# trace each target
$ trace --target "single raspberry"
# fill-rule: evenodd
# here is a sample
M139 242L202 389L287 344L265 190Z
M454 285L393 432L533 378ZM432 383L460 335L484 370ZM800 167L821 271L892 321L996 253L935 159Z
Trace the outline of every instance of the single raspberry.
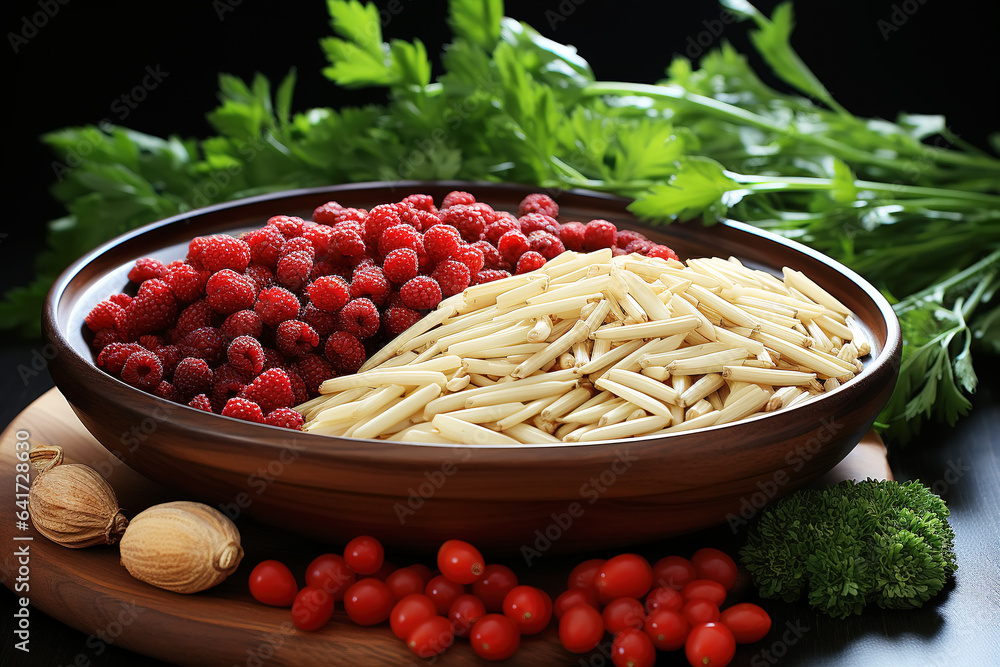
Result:
M311 261L314 261L316 257L316 250L311 241L304 236L289 239L283 244L279 254L279 264L281 258L285 257L294 252L303 252L309 255Z
M244 275L251 280L257 293L272 286L276 283L276 278L272 269L261 264L251 264L247 269Z
M391 335L396 336L403 332L422 318L420 313L403 305L391 307L385 310L382 316L382 324L385 330Z
M150 334L139 336L136 342L149 351L154 351L163 345L163 339L159 336Z
M165 328L174 323L178 309L177 302L170 287L163 281L159 279L150 279L143 282L140 286L137 294L126 309L123 330L127 337L136 337L145 333L151 333Z
M242 335L232 340L227 349L227 359L232 366L244 373L255 376L263 371L264 363L264 353L260 342L254 337L247 335Z
M439 216L444 224L451 225L458 229L463 239L471 243L480 240L488 221L482 212L470 205L462 204L456 204L442 210Z
M612 248L616 246L616 242L617 229L613 224L606 220L600 219L596 219L586 223L583 244L583 249L588 252L595 251L604 248Z
M494 245L485 241L480 241L470 245L471 247L479 249L484 254L484 266L487 268L498 268L505 262L500 253Z
M325 345L324 354L336 370L343 374L354 373L362 366L366 359L366 352L364 346L357 336L347 331L339 331L330 335Z
M271 217L267 222L267 225L277 227L286 239L297 237L302 235L305 221L301 218L296 216L279 215Z
M437 209L432 196L425 194L411 194L403 199L400 203L407 204L415 209L432 213L436 213Z
M462 243L462 238L458 229L450 224L440 224L432 227L424 233L423 244L424 249L431 260L435 263L441 262L451 256Z
M295 430L300 430L304 422L304 418L301 414L290 408L278 408L268 413L264 419L264 423L273 426Z
M356 261L365 256L366 248L363 236L363 232L356 226L348 224L338 224L333 233L331 240L331 248L341 261L346 260L350 262Z
M210 395L210 400L213 412L218 412L225 406L229 399L240 396L249 381L250 377L229 363L224 363L215 370Z
M102 349L97 358L97 363L99 367L103 368L108 372L114 375L119 375L127 360L134 353L139 352L145 349L137 343L113 343L108 344Z
M495 246L498 242L501 236L505 233L513 230L520 231L520 225L516 220L505 217L500 217L486 227L483 233L483 240L487 241L491 244Z
M667 260L674 260L679 261L679 257L673 249L667 246L660 244L654 244L646 253L647 256L652 257L656 257Z
M283 257L279 260L276 272L276 277L279 283L291 290L296 291L302 288L308 281L313 265L313 257L305 251L295 251Z
M516 266L516 274L522 274L541 268L546 262L545 258L539 253L535 251L527 251L519 259Z
M346 281L334 274L317 278L307 286L306 291L312 303L318 309L329 312L337 312L346 304L350 297L350 287Z
M274 348L264 347L265 363L264 370L269 370L273 368L283 368L286 364L286 360L283 354Z
M418 251L418 274L428 274L433 270L435 263L425 251Z
M373 266L358 269L354 272L350 286L350 295L352 299L367 298L377 305L384 303L391 290L391 286L380 267Z
M512 275L507 271L499 269L485 269L476 274L473 284L482 284L506 278Z
M287 240L277 226L269 225L247 233L242 238L249 245L251 252L251 262L265 266L272 268L276 268L281 248Z
M284 321L277 326L275 334L275 343L278 350L287 357L297 357L312 351L319 343L319 335L307 323L293 319Z
M400 248L410 248L415 251L419 251L423 246L423 238L420 232L413 227L407 224L399 224L388 228L378 237L377 244L379 254L384 256L393 250Z
M146 280L156 278L162 278L166 276L167 272L166 266L158 260L151 258L141 258L136 260L135 264L128 274L128 279L132 282L138 284Z
M225 342L220 329L213 327L203 327L191 332L179 341L177 346L185 357L194 357L203 359L211 365L215 365L221 359L224 352Z
M194 237L188 244L188 252L186 261L200 269L205 268L200 259L201 254L210 242L210 237Z
M337 322L337 317L336 313L319 309L312 303L308 303L297 318L306 323L314 329L321 337L329 334L336 330Z
M611 248L612 252L612 257L624 256L628 254L625 250L616 245Z
M241 398L248 399L256 403L265 413L281 407L289 407L293 405L294 397L290 380L285 370L281 369L270 369L257 376L241 393Z
M164 345L153 351L160 361L163 369L164 377L172 377L178 362L184 357L180 350L176 345Z
M188 406L194 408L208 412L213 412L210 400L206 394L202 393L195 396L189 401Z
M318 394L318 392L310 394L302 378L293 370L286 368L286 372L291 384L293 395L293 405L297 405L306 402Z
M207 281L205 290L207 302L216 313L226 315L241 310L252 308L257 295L256 285L251 279L230 269L223 269L212 275Z
M541 193L533 193L528 195L519 203L518 210L518 217L531 213L540 213L555 218L559 215L559 208L556 202L548 195Z
M322 259L329 257L333 249L332 243L333 243L334 228L326 225L307 225L303 233L303 239L306 239L314 249L317 257Z
M163 379L162 365L156 355L146 349L135 352L128 357L121 371L121 377L123 381L132 386L148 391L155 389Z
M203 268L213 273L226 269L241 273L246 270L251 258L250 247L247 242L225 234L217 234L206 238L208 239L196 256Z
M331 200L316 208L313 213L313 221L326 225L332 225L336 223L336 217L338 213L344 210L342 206L337 202Z
M484 222L484 227L494 222L501 215L491 206L483 202L476 202L468 206L477 211L482 215Z
M119 334L114 329L108 328L101 329L96 332L91 342L91 347L98 352L104 349L108 344L122 342Z
M439 284L441 291L443 297L448 297L461 292L468 287L471 279L471 273L468 267L463 263L456 260L446 260L437 265L430 277Z
M442 291L440 285L434 280L427 276L417 276L403 285L400 290L400 297L406 306L415 310L425 310L435 308L440 302L442 298Z
M124 308L127 308L132 300L132 296L122 293L117 294L113 294L107 299Z
M401 219L404 223L409 224L419 231L424 232L434 226L443 224L436 210L432 212L411 208L401 214Z
M364 298L354 299L344 306L338 314L338 326L341 330L349 332L363 339L373 336L378 330L380 321L378 311L375 305L370 299Z
M538 253L547 260L551 260L566 250L565 246L558 236L542 230L531 232L528 237L531 250Z
M482 249L473 245L464 245L456 249L450 256L450 258L461 262L467 266L470 272L470 276L473 276L483 268L485 263L485 257Z
M250 336L254 338L258 338L262 335L263 323L261 318L254 310L246 309L231 314L226 318L221 327L222 334L226 341L232 341L238 337L243 336Z
M260 292L253 306L254 311L260 316L264 324L270 327L275 327L282 322L296 317L300 309L299 299L293 293L282 287L271 287Z
M452 191L445 195L442 201L441 208L445 209L455 205L467 205L475 203L476 201L475 197L470 193L462 191Z
M192 331L199 328L212 325L215 314L213 310L206 299L200 299L185 307L181 312L174 327L168 333L168 340L175 343Z
M396 306L402 306L403 304L400 296L398 290L392 290L390 294L385 303L382 309L385 309Z
M617 246L627 250L629 243L636 241L649 241L642 233L626 229L624 230L618 230L616 236L616 244Z
M515 264L522 254L530 250L530 244L526 236L521 231L511 231L504 234L498 242L497 248L503 259L512 264Z
M306 385L306 388L309 393L317 393L321 384L336 375L332 365L325 358L313 353L302 355L294 364L293 368Z
M632 240L623 248L624 254L632 254L634 253L642 255L646 255L647 252L652 249L655 244L648 240Z
M391 282L400 285L416 276L418 272L418 254L413 249L407 248L399 248L388 253L385 257L383 264L383 273ZM429 236L425 235L425 242Z
M366 209L350 208L343 208L342 210L335 214L336 222L334 223L338 225L342 223L351 221L361 223L363 229L364 224L366 221L369 213Z
M110 300L104 300L96 305L88 314L85 318L85 323L92 332L97 332L103 329L110 329L115 330L120 328L124 320L126 312L122 307Z
M214 373L204 359L192 357L187 357L178 362L174 372L172 382L179 392L185 397L208 392L211 388L213 381Z
M560 238L567 250L579 252L583 251L586 228L581 222L569 222L562 225L559 234Z
M401 214L408 206L399 204L382 204L371 208L365 221L365 230L364 239L369 248L377 248L379 239L384 231L394 226L402 223Z
M181 263L167 270L165 280L172 290L179 303L186 304L194 301L204 296L206 283L211 274L207 271L197 269L193 266Z
M529 213L519 217L518 222L521 230L523 234L528 235L536 231L545 231L555 235L559 235L560 225L553 217L539 213Z
M314 262L312 271L310 273L308 281L311 282L321 277L335 274L336 266L330 260L322 259Z
M221 412L222 415L250 422L259 423L264 423L264 415L260 406L251 400L236 397L230 399L223 408Z
M161 381L158 386L154 389L152 393L157 396L173 402L182 402L182 397L173 384L167 381Z

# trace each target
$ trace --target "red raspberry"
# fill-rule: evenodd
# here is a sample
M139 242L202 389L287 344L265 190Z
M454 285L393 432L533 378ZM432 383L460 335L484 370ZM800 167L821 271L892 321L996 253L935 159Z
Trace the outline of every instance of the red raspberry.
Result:
M647 251L647 256L652 257L656 257L667 260L674 260L679 261L679 257L673 249L667 246L657 244Z
M338 314L338 325L341 330L349 332L362 339L372 337L379 329L379 313L375 305L369 298L358 298L347 303Z
M298 375L303 381L308 392L312 394L318 393L319 388L322 383L331 378L337 375L330 363L322 357L314 353L310 353L302 356L295 362L293 368Z
M432 196L425 194L411 194L403 199L400 203L407 204L418 210L424 211L436 214L437 210Z
M455 205L468 205L476 202L475 197L470 193L462 191L452 191L445 195L442 201L441 208L445 209Z
M616 245L619 247L627 250L629 243L636 241L648 241L648 239L641 233L631 230L626 229L624 230L618 230L616 236Z
M158 260L151 258L141 258L136 261L134 267L128 272L128 279L132 282L138 284L146 280L156 278L163 278L167 273L167 269L165 265Z
M423 246L423 241L421 233L408 224L399 224L388 228L378 237L377 244L379 254L384 256L393 250L400 248L410 248L418 252Z
M506 278L512 275L507 271L499 269L485 269L476 274L473 284L482 284Z
M533 251L528 251L522 255L517 262L516 271L517 274L523 274L540 268L544 265L546 260L540 253Z
M277 265L280 251L286 240L277 226L270 225L249 232L242 237L250 247L251 253L251 259L253 263L259 264L274 269Z
M252 281L257 292L272 286L275 284L276 280L275 274L269 267L257 264L253 264L247 268L244 275Z
M294 396L290 380L285 370L276 368L265 371L256 377L241 393L240 397L255 402L265 413L281 407L292 407Z
M202 393L193 397L188 404L187 406L209 412L213 412L211 403L206 394Z
M400 334L422 318L420 313L403 305L391 307L385 310L382 317L382 324L386 331L395 336Z
M246 309L230 314L222 324L221 329L223 336L226 341L231 341L241 336L250 336L254 338L260 338L264 326L261 318L254 310Z
M225 315L241 310L252 308L257 294L256 286L251 279L230 269L223 269L212 275L206 283L206 299L211 308L216 312Z
M176 366L183 356L179 348L175 345L164 345L153 351L160 361L163 371L164 377L172 377L175 371Z
M528 237L529 243L532 251L536 252L543 256L546 260L551 260L566 250L564 244L557 236L545 231L534 231Z
M581 222L569 222L562 225L559 235L566 249L578 252L583 251L586 228Z
M307 323L293 319L284 321L277 326L275 334L275 343L278 350L287 357L297 357L312 351L319 343L319 335Z
M336 274L336 266L331 261L323 259L324 260L318 260L313 264L313 268L309 276L309 283L321 277Z
M233 237L227 234L219 234L208 237L194 258L201 264L203 268L213 273L226 269L230 269L238 273L245 271L251 260L250 247L247 242Z
M155 389L163 378L162 366L156 355L146 349L135 352L128 357L121 371L121 377L123 381L132 386L148 391Z
M318 223L326 225L332 225L336 223L336 215L345 209L336 201L329 201L316 208L313 213L313 220Z
M448 297L461 292L468 287L471 279L471 273L465 264L456 260L446 260L437 265L430 277L439 284L443 297Z
M401 215L401 220L405 223L409 224L419 231L424 232L434 226L443 224L435 208L435 212L430 212L411 208Z
M392 251L386 255L383 264L383 273L391 282L400 285L416 276L418 272L418 254L413 250L409 248L401 248ZM429 236L425 235L425 242Z
M275 327L282 322L296 317L300 308L300 303L297 297L291 292L281 287L271 287L260 292L252 309L260 316L264 324L271 327Z
M522 233L526 235L536 231L545 231L555 235L559 235L560 226L558 222L552 217L539 213L530 213L521 216L518 220Z
M97 332L103 329L119 329L125 317L125 309L110 300L106 300L97 304L88 314L85 318L85 322L88 328L93 332Z
M267 222L267 225L276 227L287 239L297 237L302 235L305 226L305 222L302 218L295 216L279 215L271 217Z
M172 381L176 389L185 397L208 392L212 387L214 375L212 370L204 359L192 357L187 357L178 362L174 372Z
M249 377L245 374L227 362L215 370L211 391L210 400L213 411L219 411L225 406L229 399L240 396L249 381Z
M108 300L113 302L123 308L127 308L132 300L132 296L122 293L114 294L109 297Z
M611 248L615 247L617 229L613 224L606 220L600 219L596 219L586 223L583 244L583 249L588 252L595 251L604 248Z
M264 347L265 361L265 370L269 370L273 368L284 368L286 361L284 355L275 349L268 347Z
M306 291L310 299L317 309L329 312L337 312L346 304L350 297L350 287L346 281L337 275L329 275L317 278L307 286Z
M301 289L308 281L313 265L313 259L311 255L302 251L297 251L284 256L279 260L276 272L276 278L280 284L294 291Z
M461 244L462 240L459 230L450 224L438 224L425 231L423 241L424 249L432 262L437 263L449 258Z
M487 226L497 220L500 214L491 206L483 202L476 202L468 206L477 211L482 215L484 222L484 226Z
M151 333L165 328L174 323L178 309L176 300L170 287L163 281L159 279L150 279L143 282L140 286L137 294L126 309L123 329L128 337L136 337L145 333Z
M223 408L221 412L223 416L231 417L249 422L260 423L264 423L264 415L260 406L251 400L236 397L230 399Z
M365 256L366 248L362 234L355 226L349 225L338 225L334 230L331 242L331 247L341 260L355 261Z
M230 364L238 370L252 376L260 374L264 368L264 353L260 342L254 337L247 335L241 335L232 340L227 349L227 358Z
M161 381L159 385L154 389L152 393L157 396L173 402L181 402L182 400L181 395L171 383L166 381Z
M211 307L206 299L200 299L190 304L181 311L173 328L168 331L168 340L176 342L192 331L199 328L212 325L215 314Z
M415 310L425 310L435 308L440 302L442 298L442 291L440 285L434 280L427 276L417 276L403 285L400 290L400 298L406 306Z
M165 280L172 290L179 303L190 303L203 296L205 292L206 281L211 274L207 271L197 269L190 265L182 263L168 269Z
M343 374L354 373L362 366L366 359L366 353L363 343L353 334L346 331L339 331L330 335L324 349L324 354L336 370Z
M526 236L519 231L511 231L505 233L500 239L497 245L498 250L503 259L512 264L515 264L522 254L530 250L530 244Z
M640 240L636 239L629 242L623 249L626 254L630 254L635 253L643 255L647 254L649 250L651 250L655 244L651 241L644 239ZM622 235L619 232L619 237Z
M310 262L314 262L316 257L316 250L310 241L303 236L288 239L283 245L279 253L279 266L281 259L295 252L301 252L306 254L310 257Z
M361 229L363 230L365 222L369 214L366 209L348 208L344 208L335 215L337 225L342 223L351 221L361 223Z
M428 274L434 269L434 263L426 252L418 252L418 274Z
M402 223L401 214L408 206L397 204L382 204L371 209L365 221L365 230L364 239L369 248L377 247L379 238L385 230Z
M193 357L203 359L211 365L217 364L223 354L225 343L220 329L212 327L204 327L192 331L179 341L177 346L185 357Z
M104 328L106 329L101 329L96 332L91 342L91 347L98 352L104 349L108 344L116 342L121 342L121 338L115 330L110 328Z
M98 356L97 361L98 366L103 368L108 372L114 375L119 375L127 360L134 353L139 352L145 349L137 343L110 343L101 350Z
M559 208L555 201L548 195L541 193L533 193L528 195L519 203L518 212L519 217L529 213L540 213L555 218L558 216Z
M308 240L315 251L317 257L324 258L329 256L334 248L332 247L334 231L333 227L323 225L307 225L302 238Z
M367 298L377 305L384 303L390 292L391 287L381 268L374 266L357 269L354 273L350 286L350 295L352 299Z
M264 419L264 423L273 426L295 430L300 430L304 422L304 418L301 414L290 408L278 408L268 413Z
M163 340L160 336L149 334L141 336L137 339L137 343L139 344L149 351L154 351L163 345Z
M471 243L480 240L488 221L482 212L470 205L460 204L455 204L441 211L440 216L443 223L451 225L458 229L463 239Z
M337 317L335 312L331 312L319 309L314 304L308 303L299 315L298 319L310 325L321 337L329 334L336 330L337 322Z
M470 245L471 247L479 249L484 254L484 266L487 268L498 268L505 263L500 253L495 246L485 241L480 241Z
M297 405L307 401L319 393L310 394L304 382L298 374L294 371L286 368L286 372L290 381L293 393L293 405Z
M519 223L514 219L506 217L500 217L486 227L483 233L483 240L487 241L495 246L503 234L509 231L520 231Z
M485 259L484 254L480 248L473 245L466 245L458 248L451 254L450 258L461 262L467 266L470 272L470 277L481 271L485 263Z

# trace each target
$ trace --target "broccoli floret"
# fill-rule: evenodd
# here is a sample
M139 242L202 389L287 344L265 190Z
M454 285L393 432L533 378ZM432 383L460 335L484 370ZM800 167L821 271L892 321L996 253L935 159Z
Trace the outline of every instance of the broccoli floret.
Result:
M868 604L901 609L918 607L942 590L949 575L957 569L954 548L954 534L948 522L949 511L943 500L919 482L869 481L846 481L823 490L800 490L767 507L750 530L747 545L740 551L741 561L751 574L761 596L791 602L805 595L811 605L837 619L859 613Z

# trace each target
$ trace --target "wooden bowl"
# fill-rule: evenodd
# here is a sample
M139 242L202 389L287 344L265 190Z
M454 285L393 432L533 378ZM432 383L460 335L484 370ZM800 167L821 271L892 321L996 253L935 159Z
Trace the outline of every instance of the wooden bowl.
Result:
M188 498L203 500L235 518L244 515L321 540L340 544L360 534L372 534L391 544L434 549L444 539L462 537L494 552L522 553L527 560L550 549L563 552L644 542L724 522L741 523L765 503L810 482L840 462L870 427L894 388L900 355L900 327L889 304L871 285L842 265L806 247L736 222L707 227L694 223L648 228L626 212L626 200L592 193L564 192L557 196L563 221L603 218L672 246L682 257L735 255L750 266L777 271L784 265L804 272L851 309L866 329L874 349L864 371L843 386L798 407L721 426L672 435L581 444L455 447L326 437L249 423L200 411L143 393L98 369L85 337L84 316L100 301L126 287L128 271L138 257L152 256L165 262L185 257L187 243L193 236L253 229L277 213L309 217L316 206L334 198L345 206L368 207L420 191L440 200L449 190L465 189L497 208L515 211L527 187L497 184L404 182L355 184L279 193L223 204L187 213L132 231L83 256L55 282L44 308L44 334L58 354L49 365L52 377L88 430L112 453L140 473Z

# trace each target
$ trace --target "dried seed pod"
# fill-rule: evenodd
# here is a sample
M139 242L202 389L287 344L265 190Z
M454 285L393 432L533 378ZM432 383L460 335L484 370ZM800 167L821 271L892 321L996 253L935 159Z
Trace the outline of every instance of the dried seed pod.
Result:
M63 464L62 447L42 445L33 447L29 453L30 461L40 472L32 483L29 491L28 508L32 523L44 537L69 548L80 548L95 545L116 543L125 531L128 521L118 506L116 495L104 478L91 467L80 464Z
M182 501L175 501L150 507L133 518L120 543L121 563L134 578L158 587L180 593L195 593L212 587L220 583L235 571L243 556L238 529L227 517L217 510L201 503Z

